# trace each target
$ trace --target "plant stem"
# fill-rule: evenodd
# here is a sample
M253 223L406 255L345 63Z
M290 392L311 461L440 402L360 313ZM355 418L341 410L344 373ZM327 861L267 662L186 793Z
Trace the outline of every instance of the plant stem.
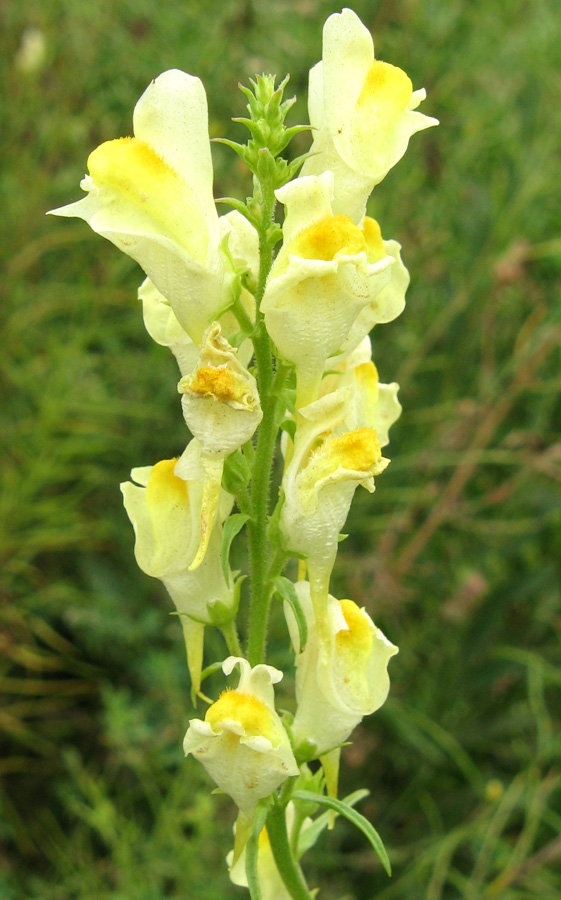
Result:
M277 803L272 806L267 817L267 830L275 863L285 885L293 900L311 900L311 895L308 889L302 872L292 853L290 848L286 824L286 815L285 808Z
M273 391L273 371L271 345L260 308L273 258L273 245L269 236L269 229L273 220L275 201L273 184L262 184L262 223L259 231L260 265L256 296L256 324L253 336L258 386L263 414L263 419L259 429L254 461L251 489L251 517L247 525L249 542L251 599L248 644L248 659L252 667L264 661L268 613L270 601L270 588L267 578L269 551L267 532L271 471L277 435L276 410L276 398Z

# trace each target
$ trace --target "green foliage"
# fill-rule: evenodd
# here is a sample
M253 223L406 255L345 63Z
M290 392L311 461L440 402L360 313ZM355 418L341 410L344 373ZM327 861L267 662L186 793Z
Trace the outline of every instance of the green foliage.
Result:
M559 621L561 543L559 321L561 188L559 180L561 29L556 0L506 3L402 0L394 4L360 0L353 7L375 34L378 57L401 66L429 93L424 110L441 118L441 128L413 137L408 154L375 190L370 211L382 222L385 236L401 239L412 282L404 315L372 340L381 379L400 381L404 414L392 431L391 465L378 482L375 496L356 500L333 591L366 607L401 652L391 664L391 697L344 752L345 791L367 783L371 793L362 810L383 837L394 870L391 882L352 827L341 822L310 853L325 900L455 900L559 898L560 732L554 710L560 682ZM152 77L176 65L203 78L209 95L212 135L242 139L228 117L241 110L236 83L260 71L291 72L295 121L306 121L304 94L308 68L320 58L320 23L339 6L325 0L279 4L226 0L222 4L105 0L91 4L32 0L2 8L3 125L1 194L3 207L0 381L3 408L0 495L2 755L0 896L15 900L152 900L241 896L228 879L223 860L232 843L233 805L210 795L201 767L182 759L181 742L191 712L181 627L160 585L135 569L131 532L117 489L132 467L181 453L187 440L177 410L175 362L144 333L136 292L142 275L132 262L79 224L43 219L44 211L77 197L88 154L101 141L132 132L132 107ZM230 150L216 145L217 194L245 197L251 188ZM24 72L15 63L25 27L41 28L47 41L43 68ZM288 667L273 641L285 628L278 606L272 623L271 662ZM222 636L209 634L209 660L226 655ZM310 139L304 133L293 140L294 155L306 153ZM209 672L204 691L213 697L221 681Z

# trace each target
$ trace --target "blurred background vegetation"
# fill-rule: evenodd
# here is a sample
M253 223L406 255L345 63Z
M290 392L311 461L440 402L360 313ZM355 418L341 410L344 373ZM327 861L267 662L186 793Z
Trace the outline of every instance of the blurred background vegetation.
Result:
M392 432L391 466L372 496L356 498L333 590L364 604L401 652L391 665L392 687L388 703L360 728L344 756L342 793L366 784L372 795L360 805L384 837L395 871L389 881L360 835L339 822L311 854L306 868L324 900L467 900L561 898L561 735L559 730L561 513L560 305L561 241L561 22L558 0L356 0L353 7L375 35L378 57L401 66L429 93L423 110L441 119L441 127L414 137L407 155L376 190L370 206L387 236L400 239L413 279L404 316L374 332L375 357L382 381L400 381L404 415ZM142 276L135 264L79 222L44 219L46 210L78 198L88 153L102 141L130 133L133 106L152 77L174 66L200 76L208 89L212 135L241 136L229 117L245 113L237 83L260 71L289 72L299 101L290 122L305 121L306 72L321 56L321 23L339 7L326 0L167 0L102 0L81 4L68 0L7 1L0 5L2 91L1 246L5 272L1 288L0 388L2 395L0 529L0 742L0 897L10 900L212 900L245 896L228 881L223 859L232 842L233 804L211 795L203 768L182 758L181 743L191 711L181 632L161 585L138 572L132 557L132 533L117 490L131 468L182 452L186 437L177 401L175 361L144 332L136 292ZM245 196L250 184L232 153L215 145L216 195ZM286 665L285 630L277 611L270 661ZM219 638L209 644L209 660L224 654Z

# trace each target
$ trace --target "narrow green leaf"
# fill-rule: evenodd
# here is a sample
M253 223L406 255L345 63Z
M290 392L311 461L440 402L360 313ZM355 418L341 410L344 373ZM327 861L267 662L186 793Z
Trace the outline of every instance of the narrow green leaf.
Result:
M259 220L253 215L246 204L236 198L226 197L216 198L216 203L221 203L226 204L232 207L242 214L253 226L257 228L259 224ZM219 142L218 139L214 139Z
M298 839L297 858L300 859L303 854L309 849L314 846L322 832L326 829L329 823L331 814L326 812L312 821L300 834ZM359 789L343 798L342 802L351 807L370 794L367 789Z
M201 684L205 679L213 674L218 671L222 669L222 662L216 662L211 664L202 670L200 677Z
M282 430L286 431L289 435L292 441L294 442L295 435L296 429L296 423L294 419L286 419L286 418L282 421L280 426Z
M230 550L232 542L249 518L247 514L238 513L231 516L225 521L223 528L223 532L221 554L221 563L224 576L229 586L229 560Z
M281 599L289 604L294 614L298 627L300 642L300 651L304 648L307 642L308 634L307 622L303 611L297 596L294 585L289 579L283 576L278 576L274 581L274 589Z
M378 833L367 819L343 801L308 791L296 791L293 795L293 799L297 800L299 799L310 802L314 802L327 807L335 811L346 818L350 822L356 826L368 839L379 858L387 874L391 876L391 867L388 856L382 841Z
M251 835L247 842L245 850L245 867L249 891L251 900L262 900L258 877L258 860L259 838L267 817L267 807L259 805L256 811Z

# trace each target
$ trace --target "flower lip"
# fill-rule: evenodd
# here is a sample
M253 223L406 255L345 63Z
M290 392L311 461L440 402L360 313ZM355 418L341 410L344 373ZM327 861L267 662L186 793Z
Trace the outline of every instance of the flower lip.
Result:
M340 213L334 216L328 216L301 230L290 243L287 249L290 254L300 258L330 261L339 255L354 256L362 252L366 253L367 247L363 232L358 228L348 216Z
M204 366L197 369L193 375L184 377L180 382L178 388L180 393L190 392L193 396L213 398L235 408L252 410L258 408L259 402L246 378L224 366Z
M110 192L122 203L124 199L162 224L162 232L199 259L205 259L208 247L208 233L207 228L185 229L184 224L185 217L200 218L200 210L193 192L182 176L147 142L135 137L125 137L103 143L90 153L88 160L91 181L97 190ZM190 238L186 245L186 234Z
M210 706L205 715L205 722L210 723L215 734L224 729L234 731L244 737L259 737L266 738L273 747L278 743L278 733L271 712L266 703L253 694L227 689L221 694L216 702Z

